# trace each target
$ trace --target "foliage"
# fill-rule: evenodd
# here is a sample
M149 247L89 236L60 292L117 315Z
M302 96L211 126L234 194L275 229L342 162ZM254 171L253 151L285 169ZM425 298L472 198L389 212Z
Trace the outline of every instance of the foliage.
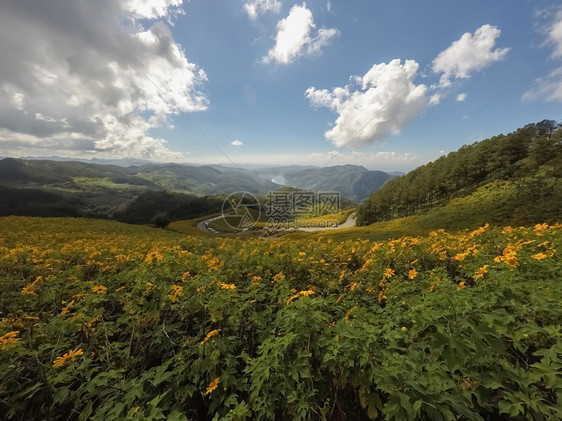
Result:
M560 204L562 200L562 189L559 184L562 174L562 126L553 121L545 120L539 123L530 124L508 135L501 135L463 147L426 165L420 166L406 175L392 180L375 192L358 208L358 222L363 225L426 212L455 198L461 198L471 194L480 187L497 183L511 182L515 190L509 198L504 195L506 202L499 202L496 207L492 207L492 211L502 215L502 223L527 224L548 220L554 221L562 217L559 206L552 210L552 203ZM463 223L462 217L457 217L457 225ZM527 209L533 207L532 213Z
M243 420L247 419L348 420L442 420L561 419L562 388L562 295L561 224L516 228L483 228L453 234L440 230L423 237L405 237L384 241L359 240L342 242L311 237L302 241L197 237L106 221L9 217L0 219L0 418L12 420Z
M172 221L190 219L220 211L224 198L214 197L200 197L193 195L163 191L157 191L143 193L133 200L122 210L113 215L115 219L125 222L141 224L144 223L151 223L162 228L167 225Z

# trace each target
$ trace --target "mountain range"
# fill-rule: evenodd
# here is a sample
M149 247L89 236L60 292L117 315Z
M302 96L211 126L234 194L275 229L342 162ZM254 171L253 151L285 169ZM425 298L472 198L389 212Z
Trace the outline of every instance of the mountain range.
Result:
M366 198L395 175L379 171L368 170L362 166L348 165L321 168L306 166L284 166L246 169L220 165L195 165L168 163L139 163L127 166L116 165L117 161L113 164L105 164L80 161L5 158L0 161L0 192L4 198L0 206L0 215L72 216L111 217L116 211L121 211L136 198L144 193L164 190L176 193L182 193L198 196L218 196L240 191L246 191L256 194L263 194L286 186L315 191L337 191L345 198L358 202Z

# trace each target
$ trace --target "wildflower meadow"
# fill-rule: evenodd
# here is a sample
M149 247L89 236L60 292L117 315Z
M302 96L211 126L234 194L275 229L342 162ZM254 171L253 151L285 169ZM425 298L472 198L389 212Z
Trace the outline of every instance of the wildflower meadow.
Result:
M402 237L380 242L360 239L339 241L333 238L283 239L197 237L106 221L10 217L0 219L0 419L13 420L405 420L491 420L514 419L553 420L562 418L562 265L562 224L521 227L489 227L452 233L441 230L424 237Z

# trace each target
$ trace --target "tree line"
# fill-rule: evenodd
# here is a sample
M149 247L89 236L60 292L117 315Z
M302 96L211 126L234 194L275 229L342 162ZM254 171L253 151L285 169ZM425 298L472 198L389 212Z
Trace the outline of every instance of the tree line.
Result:
M458 150L420 167L403 176L390 181L370 196L357 210L358 223L364 225L419 213L454 198L470 194L478 187L495 180L517 180L536 184L534 194L548 194L542 189L554 186L562 176L562 124L552 120L544 120L537 123L529 124L507 135L500 135L462 147ZM549 187L537 182L537 179L550 181Z

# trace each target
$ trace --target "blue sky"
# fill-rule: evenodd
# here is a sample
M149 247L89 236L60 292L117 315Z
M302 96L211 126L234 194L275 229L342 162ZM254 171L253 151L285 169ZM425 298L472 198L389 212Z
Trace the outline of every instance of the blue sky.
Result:
M138 157L152 160L202 163L279 164L335 165L353 163L373 169L408 170L464 145L544 119L562 119L562 10L556 1L380 1L190 0L104 0L94 6L85 0L61 1L32 11L22 2L7 0L0 8L0 54L3 58L0 70L0 156Z

